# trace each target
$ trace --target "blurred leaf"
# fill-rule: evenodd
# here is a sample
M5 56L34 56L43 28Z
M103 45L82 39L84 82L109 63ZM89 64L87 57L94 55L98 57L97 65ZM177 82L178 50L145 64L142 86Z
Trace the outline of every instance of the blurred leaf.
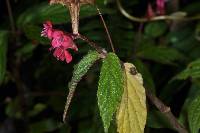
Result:
M41 37L41 33L42 29L41 27L34 25L32 25L28 24L30 25L25 25L23 28L24 31L27 38L31 40L37 42L35 43L48 44L50 43L49 40L43 37Z
M195 34L193 28L195 28L195 25L188 26L182 25L180 23L180 28L178 24L175 31L168 32L167 38L171 46L172 43L172 47L176 49L185 55L186 55L187 59L190 58L193 60L200 57L200 48L199 41L195 38Z
M60 5L51 5L51 6L47 3L46 2L37 5L30 8L29 8L20 15L17 20L17 25L18 27L22 27L27 24L32 23L42 23L47 20L51 20L54 23L59 23L68 22L70 21L70 17L68 13L67 14L67 10L64 6Z
M146 99L145 88L143 87L143 83L142 79L141 74L137 73L137 74L130 73L132 72L132 69L136 69L134 65L129 63L124 63L125 69L125 80L124 91L122 97L121 104L120 104L116 119L117 119L117 128L119 133L133 133L133 131L137 133L144 133L144 129L146 124L147 113L146 104Z
M153 128L172 128L171 125L165 115L163 114L159 111L152 110L154 111L149 111L147 117L148 115L147 120L147 126Z
M64 124L66 125L62 125L60 129L60 132L58 133L70 133L70 129L69 125Z
M155 89L155 85L153 79L153 78L146 65L140 60L134 60L134 64L136 67L139 73L141 73L143 76L144 84L146 85L147 89L150 89L152 93L153 91L154 95L156 91Z
M196 39L200 41L200 23L198 23L195 30L195 35Z
M119 58L113 53L109 53L105 59L104 58L101 70L100 77L98 85L98 89L97 93L99 110L100 110L100 114L102 118L105 132L108 132L108 128L110 127L110 123L112 119L113 115L116 111L120 101L122 95L123 89L123 76Z
M186 79L190 77L191 77L195 79L195 78L199 78L200 76L200 59L198 59L194 61L189 64L185 70L184 70L175 77L175 79Z
M16 98L10 101L9 102L6 107L5 112L7 116L8 114L8 117L14 118L18 118L18 119L22 117L22 112L21 114L20 107L19 100L20 99Z
M20 15L17 20L17 25L18 27L22 27L27 24L32 23L30 24L37 23L42 23L45 21L49 20L53 22L55 24L59 24L64 23L71 22L69 13L66 7L59 4L55 4L50 6L48 3L42 3L38 5L31 8L29 8ZM88 6L86 5L81 7L80 15L80 19L87 18L87 17L96 16L97 14L96 8L90 5ZM113 11L107 8L106 9L104 5L101 9L102 13L113 13Z
M28 114L29 116L33 116L37 115L45 109L46 109L47 106L45 104L39 103L37 104L35 104L33 110L31 110Z
M27 59L32 56L34 49L38 46L31 43L29 43L24 45L20 48L18 50L17 48L15 55L18 56L23 57L21 58Z
M3 82L6 71L6 67L7 57L6 58L7 50L8 36L8 35L6 31L0 31L0 86L2 82Z
M200 2L198 1L195 2L191 2L191 4L188 4L183 10L191 15L198 14L200 10L199 6L200 8Z
M184 82L177 80L173 80L173 78L169 80L168 80L166 84L167 85L162 85L162 89L159 90L159 97L161 97L164 102L165 100L165 103L169 103L173 102L173 98L172 95L174 95L178 92L181 91L186 84L188 82Z
M200 96L199 96L197 97L193 100L189 106L188 115L189 124L191 133L199 133L200 123L199 119L200 121Z
M52 119L48 119L34 123L30 125L30 133L38 133L51 132L57 129L61 124L60 124L56 122Z
M167 28L167 26L165 22L159 21L157 22L151 22L146 25L145 29L145 33L150 36L153 37L158 37L162 35L166 32Z
M155 61L160 63L167 64L174 64L174 61L179 60L183 60L184 58L184 56L179 52L175 49L167 47L157 47L153 45L144 45L144 46L140 48L136 54L137 54L137 56L142 58Z

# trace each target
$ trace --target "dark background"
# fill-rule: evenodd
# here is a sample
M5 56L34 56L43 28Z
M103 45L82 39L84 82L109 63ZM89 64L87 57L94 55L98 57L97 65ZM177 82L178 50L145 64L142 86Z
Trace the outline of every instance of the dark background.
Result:
M25 1L27 0L10 0L10 4L13 16L9 16L7 4L5 0L0 0L0 32L6 32L6 37L0 39L0 43L7 37L7 50L0 47L2 53L5 52L6 58L3 59L0 53L0 60L5 60L6 67L5 74L3 81L0 86L0 133L81 133L103 133L102 123L97 105L97 101L96 94L101 61L96 62L87 74L78 85L77 89L68 114L68 120L66 124L62 124L62 115L68 91L67 85L71 78L74 65L91 49L85 42L79 40L75 41L80 51L76 52L70 51L73 55L73 61L69 64L56 60L49 51L50 43L47 39L40 37L43 22L50 20L54 23L56 28L71 32L70 16L68 10L64 7L60 5L49 6L47 1L39 0ZM97 0L97 4L101 10L111 34L116 49L116 53L122 61L134 63L140 73L142 73L146 89L150 89L154 93L165 103L170 106L172 111L180 122L188 129L190 129L189 124L188 113L189 101L200 94L200 83L199 79L200 75L193 76L191 71L187 76L176 76L186 69L189 63L200 58L200 41L199 37L200 25L199 20L179 21L173 21L167 20L143 23L135 22L126 18L120 13L115 0ZM82 6L80 17L80 32L107 50L111 50L103 25L94 6ZM171 133L175 132L166 119L148 100L148 117L145 132L150 133ZM200 4L199 0L170 0L166 2L166 14L171 14L178 11L187 12L189 18L199 14L200 10ZM151 3L154 10L157 8L154 0L149 1L143 0L123 0L122 3L125 9L131 14L140 17L146 16L147 3ZM13 17L15 30L11 29L9 17ZM110 132L116 133L115 123L113 120Z

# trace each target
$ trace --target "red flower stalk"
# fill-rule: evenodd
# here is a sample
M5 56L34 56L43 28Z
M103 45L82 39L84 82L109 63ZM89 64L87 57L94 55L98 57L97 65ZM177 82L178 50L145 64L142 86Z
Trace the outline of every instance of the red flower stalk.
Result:
M157 12L159 15L164 15L165 13L165 0L156 0Z
M72 61L72 57L70 53L69 54L68 49L72 49L76 51L78 51L78 49L76 45L74 44L72 36L63 32L63 31L55 29L53 29L52 24L50 21L48 21L43 24L44 27L41 33L41 36L49 38L51 41L51 45L50 50L54 50L54 51L53 55L59 60L64 61L65 59L67 63L70 63Z

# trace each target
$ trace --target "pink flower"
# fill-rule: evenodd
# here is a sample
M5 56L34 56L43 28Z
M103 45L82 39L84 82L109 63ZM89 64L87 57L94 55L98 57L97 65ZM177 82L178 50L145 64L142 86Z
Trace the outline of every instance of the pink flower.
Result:
M41 36L48 37L50 39L52 39L52 29L53 31L52 27L52 23L49 21L45 21L47 22L43 24L44 27L41 33Z
M154 12L150 3L148 3L147 12L147 18L151 19L151 18L155 16Z
M50 50L54 50L54 54L53 52L54 57L55 57L59 60L64 61L65 59L67 63L70 63L72 61L72 57L70 53L66 50L71 49L72 49L76 51L78 51L78 49L76 45L74 44L72 36L69 34L67 34L60 30L54 29L53 30L52 23L49 21L48 21L42 25L44 26L44 27L41 33L41 37L42 36L49 38L51 41L51 46Z
M165 0L156 0L157 9L157 13L160 15L164 15L165 13Z

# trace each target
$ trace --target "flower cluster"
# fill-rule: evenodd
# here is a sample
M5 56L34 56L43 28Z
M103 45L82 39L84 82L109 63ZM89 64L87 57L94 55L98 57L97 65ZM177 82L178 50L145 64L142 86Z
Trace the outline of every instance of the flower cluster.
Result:
M147 13L147 18L149 18L149 19L156 16L155 15L155 14L158 15L165 15L165 0L156 0L156 13L154 11L151 4L149 3L148 2Z
M66 60L67 63L70 63L72 61L72 57L70 53L69 54L68 49L72 49L76 51L78 51L78 49L76 45L75 45L73 41L73 37L71 35L67 34L60 30L54 29L53 30L52 23L49 21L48 21L43 24L44 27L41 33L41 36L49 38L51 41L51 46L50 50L54 50L53 54L57 59L62 61Z
M156 0L157 9L157 13L160 15L164 15L165 13L165 0Z

